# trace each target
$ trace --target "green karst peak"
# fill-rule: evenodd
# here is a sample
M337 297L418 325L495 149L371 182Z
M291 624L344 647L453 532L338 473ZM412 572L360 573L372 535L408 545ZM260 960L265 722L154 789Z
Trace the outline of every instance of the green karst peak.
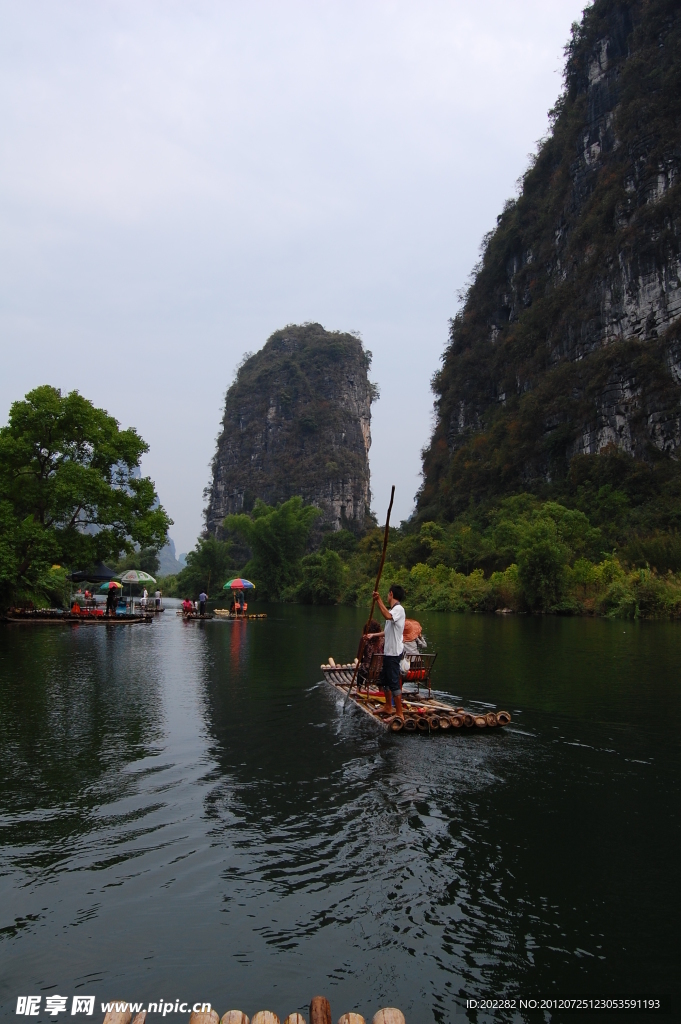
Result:
M657 503L647 522L654 528L677 527L681 430L681 5L678 0L596 0L573 30L566 52L565 89L551 114L551 128L524 177L518 199L508 202L486 239L461 311L452 321L449 344L434 382L438 423L424 458L424 483L418 498L418 519L453 520L473 504L487 507L506 495L523 492L575 501L580 487L620 489L634 505Z
M327 331L317 323L289 326L274 333L259 352L244 359L227 394L222 429L218 439L206 516L207 530L221 537L225 516L251 511L257 498L271 506L297 496L321 509L321 529L362 531L371 524L369 461L371 404L377 394L367 375L372 356L354 334Z

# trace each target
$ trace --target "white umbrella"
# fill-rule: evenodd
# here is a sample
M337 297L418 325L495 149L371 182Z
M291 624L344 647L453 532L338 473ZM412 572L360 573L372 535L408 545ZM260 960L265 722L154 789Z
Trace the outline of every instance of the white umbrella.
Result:
M115 574L123 583L128 582L130 585L130 597L132 602L132 595L131 591L133 583L146 583L148 582L157 583L154 577L144 571L131 569L122 574Z
M116 574L116 577L124 583L127 582L131 584L134 583L144 583L149 582L156 583L156 579L149 574L141 570L136 570L132 569L122 574Z

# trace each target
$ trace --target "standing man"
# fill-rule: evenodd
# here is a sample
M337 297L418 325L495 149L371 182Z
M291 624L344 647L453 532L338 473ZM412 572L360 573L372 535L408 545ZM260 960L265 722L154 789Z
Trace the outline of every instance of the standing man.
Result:
M403 720L400 671L399 665L403 650L403 634L406 615L401 603L406 597L405 590L400 586L393 583L388 593L388 608L383 602L378 591L374 592L373 597L386 621L384 636L384 650L382 676L382 683L385 696L385 706L388 713L392 712L392 698L394 698L397 717Z
M199 596L199 612L202 616L205 614L207 595L203 590Z

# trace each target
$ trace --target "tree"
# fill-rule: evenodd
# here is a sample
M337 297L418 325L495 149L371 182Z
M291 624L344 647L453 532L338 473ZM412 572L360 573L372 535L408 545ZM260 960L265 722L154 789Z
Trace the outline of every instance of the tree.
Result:
M564 594L566 586L566 574L565 569L569 556L569 549L560 539L554 522L550 519L536 521L525 528L518 554L518 573L525 598L532 609L547 611L559 604Z
M161 548L172 521L159 503L151 479L132 476L148 446L134 429L121 430L117 421L75 391L63 396L60 390L46 385L36 389L11 406L8 424L0 430L0 599L4 602L22 596L32 596L41 589L40 581L54 563L75 569L84 568L99 560L117 560L121 551L132 551L135 546Z
M141 570L153 576L158 574L160 566L160 561L157 548L152 547L148 547L135 550L126 554L118 563L116 567L118 572L124 572L133 569Z
M343 563L337 551L327 549L323 553L318 552L303 557L301 565L302 579L296 590L297 601L306 604L328 605L338 603L343 583Z
M244 538L251 550L252 556L245 570L257 587L260 595L276 601L284 589L294 585L300 577L301 563L314 520L322 514L315 506L304 506L300 496L295 496L275 507L269 506L258 498L250 515L243 514L231 515L224 520L224 525Z
M222 595L222 587L234 573L231 544L210 537L198 539L195 549L187 554L187 564L176 577L174 589L178 596L196 599L201 591L205 590L208 595Z

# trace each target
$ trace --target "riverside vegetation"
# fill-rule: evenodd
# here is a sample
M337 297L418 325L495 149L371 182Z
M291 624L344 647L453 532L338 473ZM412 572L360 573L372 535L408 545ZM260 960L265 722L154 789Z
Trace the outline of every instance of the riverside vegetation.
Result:
M534 612L642 617L676 617L681 615L681 538L676 527L681 508L674 489L663 475L614 450L601 456L577 456L571 468L572 493L564 493L561 500L544 501L526 492L510 496L484 508L474 504L453 522L414 521L391 530L384 579L404 585L413 610ZM232 555L232 542L202 538L187 559L187 569L165 583L174 593L193 592L231 574L244 574L256 584L258 596L271 600L316 604L368 604L382 548L382 530L373 528L360 537L347 530L325 533L317 550L305 551L318 510L294 498L274 508L258 501L251 515L227 516L224 528L237 539L237 551L246 543L252 556L240 564Z

